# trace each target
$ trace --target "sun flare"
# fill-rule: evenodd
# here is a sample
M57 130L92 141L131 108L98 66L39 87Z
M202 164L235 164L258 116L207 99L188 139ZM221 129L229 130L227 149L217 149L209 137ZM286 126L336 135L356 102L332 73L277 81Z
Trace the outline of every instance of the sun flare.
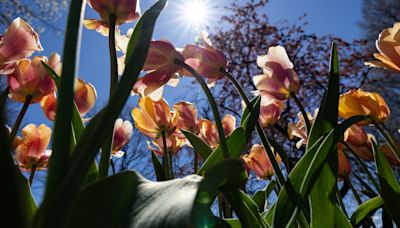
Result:
M205 0L188 0L183 3L182 9L184 13L184 18L188 24L196 28L197 29L207 26L209 21L210 21L211 13L212 8L210 6L209 1Z

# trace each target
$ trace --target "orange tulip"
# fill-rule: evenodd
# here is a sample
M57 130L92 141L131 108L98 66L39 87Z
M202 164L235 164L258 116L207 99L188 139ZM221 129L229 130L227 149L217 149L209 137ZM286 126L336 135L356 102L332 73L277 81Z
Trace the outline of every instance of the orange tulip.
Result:
M134 108L132 111L132 116L135 122L136 128L144 134L153 139L160 137L161 133L163 131L169 134L173 133L175 131L179 116L177 112L171 112L167 102L162 98L158 101L154 101L149 97L142 97L139 101L139 108Z
M262 179L269 179L274 175L274 171L271 163L263 146L258 144L256 144L252 146L252 147L249 154L242 156L242 160L244 161L246 168L251 170L256 173L257 176ZM276 155L276 161L279 163L277 164L281 163L281 159L279 155L277 153Z
M388 161L391 165L398 166L400 165L400 161L399 161L394 153L388 144L384 144L380 146L380 150L385 156Z
M14 100L20 102L24 102L27 96L31 96L32 98L31 103L35 103L40 102L43 97L48 95L52 93L57 89L54 82L42 65L41 61L44 61L58 73L61 71L60 55L53 53L49 60L45 56L35 57L31 60L27 59L20 60L13 73L11 73L8 77L7 83L10 88L10 97Z
M339 181L344 179L348 177L350 174L352 169L351 164L344 153L343 150L344 145L340 143L338 145L338 179Z
M133 131L133 127L130 121L124 121L120 118L116 120L114 127L114 136L112 154L115 157L120 157L125 153L121 151L120 151L129 141L132 135Z
M115 15L116 19L116 25L120 25L125 23L132 22L140 17L140 13L139 0L88 0L88 4L96 11L100 14L101 20L97 20L93 19L84 20L84 26L91 30L95 29L100 32L104 35L108 35L108 31L110 20L110 15Z
M297 93L299 89L299 79L296 72L293 69L293 64L290 60L287 54L285 49L281 46L276 46L274 47L270 47L267 55L261 56L258 57L257 62L258 66L262 68L264 72L262 75L254 76L253 81L257 89L256 94L267 94L272 96L276 99L280 100L284 100L288 99L291 93Z
M176 74L180 69L180 67L174 64L174 60L177 59L183 61L183 57L180 53L176 51L175 47L168 41L161 40L159 41L151 41L150 47L145 63L143 70L147 71L148 73L137 81L134 86L133 91L138 94L142 96L151 96L155 100L160 99L162 95L163 87L167 83L175 87L179 81Z
M192 133L197 134L199 133L199 122L197 118L197 112L196 108L192 103L186 102L182 101L184 102L179 102L174 105L174 112L178 113L179 115L178 124L177 122L177 127L178 133L180 129L181 129L192 132Z
M185 142L185 140L184 139L180 139L176 134L170 134L166 139L166 146L168 153L177 154L177 152L181 149ZM157 155L159 156L163 156L164 154L164 143L162 137L153 140L152 143L148 142L147 143L148 148L152 151Z
M376 46L379 53L375 53L374 56L378 61L369 61L364 64L374 67L382 68L391 70L400 73L400 38L399 34L400 27L400 23L395 23L392 28L388 28L382 31L379 36L378 40L376 42Z
M372 146L371 139L372 135L368 135L365 130L362 126L354 125L353 125L349 128L348 128L344 135L344 140L353 151L361 158L365 160L369 161L373 160Z
M187 45L182 52L186 64L187 64L193 68L201 75L208 79L208 84L212 84L224 76L224 74L220 72L221 69L225 69L228 64L228 62L225 56L222 52L218 50L213 47L211 41L208 37L208 33L202 32L201 37L205 46L191 45ZM190 76L192 75L188 72L183 69L180 73L186 76Z
M205 140L205 141L210 147L214 149L220 144L218 132L216 125L216 124L209 120L205 119L200 119L199 124L201 138ZM222 123L224 131L225 137L229 136L232 133L235 128L236 124L236 118L229 114L222 119Z
M299 120L297 124L289 123L288 126L288 130L289 138L292 139L296 137L301 139L296 143L296 147L299 148L303 145L306 145L308 141L308 136L304 116L300 113L297 114ZM313 125L318 114L318 110L317 108L314 112L314 116L309 113L307 113L311 126Z
M47 168L49 158L51 151L46 149L50 141L51 135L52 132L50 128L43 124L38 127L34 124L30 124L22 129L22 138L17 137L14 143L15 147L15 156L19 166L22 171L42 170Z
M82 117L89 112L93 107L97 98L97 94L95 89L93 85L82 80L83 79L78 79L74 89L74 100L77 106L79 112ZM56 107L57 99L54 93L53 93L41 99L41 107L43 111L47 118L54 121L56 117Z
M390 114L390 110L383 98L377 93L372 93L364 91L361 89L354 90L354 89L345 93L340 96L339 105L339 115L343 118L349 118L353 116L360 115L367 115L373 118L377 122L383 122L387 120ZM360 125L365 125L371 123L368 121L362 121L357 123Z
M33 29L30 25L20 18L15 18L6 31L4 35L0 37L0 74L9 74L13 72L16 63L20 60L29 57L36 51L42 51L43 49L40 43L38 35Z

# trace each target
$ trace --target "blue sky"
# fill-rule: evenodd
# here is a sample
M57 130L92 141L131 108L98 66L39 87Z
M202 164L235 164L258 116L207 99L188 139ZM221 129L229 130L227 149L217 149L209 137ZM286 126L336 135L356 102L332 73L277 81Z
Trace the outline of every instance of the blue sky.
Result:
M296 21L298 17L305 13L309 14L306 20L310 22L306 28L309 32L315 32L322 35L331 33L348 40L359 37L361 33L356 23L361 20L361 6L362 0L338 0L334 1L326 0L270 0L270 2L264 10L273 22L282 19L287 19L292 22ZM81 49L79 76L91 83L96 87L98 95L97 105L101 105L105 103L108 98L109 72L109 66L107 39L93 31L89 31L84 28ZM193 43L197 34L196 30L185 25L184 13L180 5L186 0L172 0L159 19L155 30L154 39L159 39L164 38L169 40L179 48L189 43ZM41 55L48 55L53 52L62 53L63 43L63 35L58 35L53 31L47 30L40 34L40 39L45 50ZM44 123L49 125L53 124L47 120L40 109L40 105L31 105L24 120L25 124L32 122L38 124ZM171 105L185 94L184 85L188 83L187 78L177 87L181 89L172 90L169 86L165 92L165 96ZM213 16L208 25L211 27L218 25L218 15L226 12L222 7L234 1L230 0L210 1L214 7L218 7L214 11L220 13ZM98 14L89 7L87 7L85 18L98 18ZM155 1L143 0L141 4L142 13ZM64 15L60 20L60 24L65 24L66 16ZM128 102L134 104L136 99L132 98ZM123 27L125 29L134 25L130 24ZM246 1L240 0L241 3Z

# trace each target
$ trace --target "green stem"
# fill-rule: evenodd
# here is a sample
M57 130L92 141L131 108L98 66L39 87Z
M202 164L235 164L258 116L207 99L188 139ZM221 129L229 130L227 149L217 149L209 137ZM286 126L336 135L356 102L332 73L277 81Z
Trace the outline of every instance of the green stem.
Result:
M385 130L386 126L380 124L376 122L374 122L374 124L380 132L385 139L389 146L393 152L398 161L400 162L400 150L397 144L394 140L389 131Z
M351 182L349 178L346 178L344 181L347 183L351 190L359 206L360 205L363 203L361 198L357 191ZM370 217L367 220L368 224L373 227L375 227L374 223L373 222Z
M198 158L197 154L195 150L193 150L194 156L194 174L196 174L198 169Z
M260 123L258 122L257 126L256 124L256 129L263 145L271 162L272 166L277 178L278 182L278 186L283 186L285 182L285 179L280 169L278 164L275 159L275 156L271 148L271 145L266 136L265 133L262 128ZM247 107L252 107L252 105L250 101L245 93L243 89L233 76L228 72L227 72L223 69L222 68L220 72L225 74L225 75L231 82L235 87L238 92L241 96Z
M161 132L163 143L163 161L164 169L166 180L169 180L170 178L169 168L168 155L168 151L166 139L166 132L164 131Z
M380 191L380 190L379 186L373 177L371 173L366 165L362 160L355 152L346 142L342 141L342 142L346 147L353 155L356 159L360 165L362 170L366 173L369 179L374 186L379 193Z
M172 151L170 151L168 152L169 156L169 162L170 174L170 178L173 179L174 179L173 163L173 156Z
M293 99L300 110L302 114L305 121L306 126L307 130L308 135L309 134L311 130L311 124L309 119L308 118L307 112L305 110L304 106L303 106L301 101L298 98L295 93L291 92L290 95Z
M32 184L36 170L36 165L33 165L32 168L29 179L29 185L32 186Z
M26 98L22 108L18 116L10 134L10 136L9 138L11 143L12 143L15 137L20 126L28 108L32 99L32 96L28 95Z
M208 99L209 102L213 113L214 119L215 122L217 127L219 138L220 143L225 159L229 158L230 156L226 142L225 137L225 135L220 115L219 113L217 104L210 90L204 80L202 76L198 73L191 67L182 61L177 59L173 62L177 65L182 67L193 75L199 83Z
M222 193L218 193L218 202L219 216L221 218L223 218L223 208L221 194Z
M347 216L345 217L348 217L347 211L345 206L341 195L339 190L337 186L336 187L336 197L339 204L342 209L343 213Z
M109 34L108 38L109 42L109 46L110 68L110 95L109 100L118 84L118 64L117 60L115 40L116 20L116 14L109 14ZM102 178L107 177L109 169L112 150L113 141L114 135L114 128L106 130L110 132L106 137L105 142L102 148L102 151L99 166L99 179Z
M110 163L112 170L113 175L117 174L116 173L115 165L113 160L111 156L110 159Z

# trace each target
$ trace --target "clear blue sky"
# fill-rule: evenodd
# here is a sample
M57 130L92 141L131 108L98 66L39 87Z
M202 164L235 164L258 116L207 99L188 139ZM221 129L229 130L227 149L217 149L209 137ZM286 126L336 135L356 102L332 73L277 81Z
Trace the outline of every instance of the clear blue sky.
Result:
M328 0L270 0L270 2L264 10L267 15L274 21L282 19L287 19L292 22L296 21L298 17L307 12L309 24L306 29L311 32L315 32L318 34L326 34L331 33L348 40L359 37L361 33L356 23L361 20L361 6L362 0L338 0L334 1ZM80 76L95 86L98 93L98 97L97 104L100 106L106 102L108 94L109 72L109 66L107 39L93 31L89 31L84 28L80 61ZM193 43L197 34L196 29L186 28L184 20L177 20L177 15L182 15L179 5L186 0L171 0L170 3L159 19L155 31L154 39L166 38L174 43L177 47L181 47L188 43ZM45 51L41 55L48 55L52 52L62 53L63 43L63 35L59 35L49 30L47 30L39 35ZM31 105L24 121L25 124L32 122L38 124L42 123L51 124L45 117L40 109L40 105ZM172 91L168 86L165 92L166 99L172 104L185 93L184 85L188 83L187 79L177 87L180 88ZM209 1L218 7L217 12L225 12L222 7L234 1L231 0ZM88 6L85 18L98 18L98 15ZM143 0L141 4L142 13L155 1L147 0ZM217 16L209 24L210 27L217 25ZM64 15L60 21L61 25L65 24L66 16ZM132 98L129 102L134 105L135 98ZM246 2L242 0L239 2Z

